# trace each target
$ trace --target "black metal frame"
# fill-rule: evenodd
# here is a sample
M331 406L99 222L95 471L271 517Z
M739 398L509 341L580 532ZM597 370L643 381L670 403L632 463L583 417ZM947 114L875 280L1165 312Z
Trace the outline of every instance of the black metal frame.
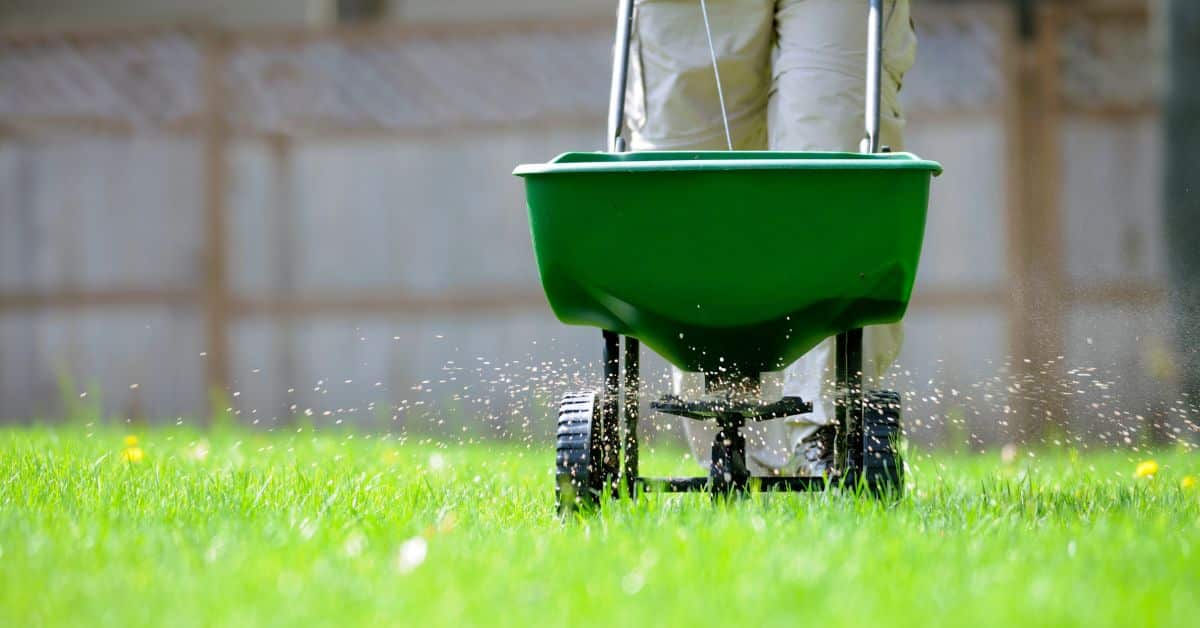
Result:
M620 443L621 452L605 452L605 458L620 455L620 477L616 483L632 496L642 492L711 492L719 494L734 491L756 490L785 492L823 490L835 484L853 486L862 470L862 449L853 444L862 442L863 407L862 364L863 329L857 328L837 335L835 351L836 394L835 413L838 435L836 447L837 479L814 476L751 476L745 465L745 441L740 432L745 423L811 412L813 403L794 397L786 397L774 402L742 402L686 401L670 395L650 404L657 411L698 420L715 420L721 428L714 440L710 473L708 477L656 478L639 476L638 429L640 406L640 342L634 337L625 337L624 374L622 379L619 334L604 330L604 375L603 422L605 426L621 425L621 438L608 438L607 442Z

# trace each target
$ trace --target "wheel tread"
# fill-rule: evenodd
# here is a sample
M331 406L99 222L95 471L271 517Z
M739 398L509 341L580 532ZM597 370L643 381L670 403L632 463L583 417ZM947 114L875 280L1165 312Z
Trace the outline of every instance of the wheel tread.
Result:
M556 437L556 506L560 515L566 515L581 509L595 507L604 491L605 477L599 466L602 462L603 454L599 432L602 409L600 395L594 391L568 393L562 396L557 416Z

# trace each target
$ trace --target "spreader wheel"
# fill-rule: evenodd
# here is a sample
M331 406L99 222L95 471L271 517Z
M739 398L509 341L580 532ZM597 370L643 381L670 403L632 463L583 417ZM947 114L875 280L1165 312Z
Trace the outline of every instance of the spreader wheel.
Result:
M556 508L560 515L595 507L606 490L611 491L615 485L617 474L615 424L605 431L600 395L593 391L564 394L560 404L557 427L556 468Z
M890 391L869 391L865 399L863 415L862 468L863 478L869 491L876 496L892 495L899 496L903 491L903 465L898 447L901 434L900 417L901 398L898 393Z

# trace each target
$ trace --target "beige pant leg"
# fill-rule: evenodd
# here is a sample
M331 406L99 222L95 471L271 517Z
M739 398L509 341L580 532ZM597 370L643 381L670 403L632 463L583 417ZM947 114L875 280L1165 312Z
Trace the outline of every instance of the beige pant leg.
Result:
M773 87L768 110L769 141L771 150L858 150L865 129L864 116L867 14L866 3L841 0L780 0L776 18L779 37L773 52ZM783 393L814 401L814 413L770 423L768 442L777 443L759 463L770 467L793 463L782 456L819 427L834 421L834 386L835 364L834 339L830 338L784 370ZM908 0L885 2L883 73L881 80L881 143L902 150L905 119L898 98L902 77L914 64L917 42L911 25ZM900 323L864 329L864 375L868 389L896 358L904 336Z
M632 150L725 150L727 146L716 85L699 0L636 0L632 35L628 86L626 93L626 125ZM763 150L767 148L766 115L770 80L770 59L775 0L707 0L709 16L734 146L737 150Z
M776 17L778 36L772 55L772 87L768 109L769 146L771 150L826 150L857 151L865 133L864 115L867 20L866 2L841 0L779 0ZM901 148L905 121L898 98L902 78L915 62L916 38L911 24L908 0L885 1L884 14L885 21L883 62L884 73L881 79L881 142L897 151Z

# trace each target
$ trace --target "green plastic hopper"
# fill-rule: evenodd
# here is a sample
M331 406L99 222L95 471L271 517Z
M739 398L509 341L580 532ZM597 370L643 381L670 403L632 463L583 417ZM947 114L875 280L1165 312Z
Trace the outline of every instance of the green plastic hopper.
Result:
M920 256L931 176L941 173L940 164L905 153L669 152L593 153L572 152L544 164L520 165L513 173L524 178L535 255L545 293L556 316L564 323L599 327L637 338L675 365L687 371L753 373L780 369L831 335L862 326L897 321L905 314Z

